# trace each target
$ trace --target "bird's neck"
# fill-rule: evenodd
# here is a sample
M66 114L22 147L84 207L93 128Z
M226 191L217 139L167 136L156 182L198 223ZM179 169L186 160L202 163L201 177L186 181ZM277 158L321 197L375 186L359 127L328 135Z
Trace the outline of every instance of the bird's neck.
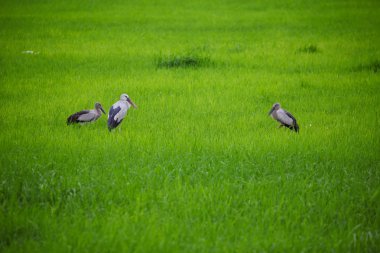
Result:
M102 112L101 112L100 108L96 109L95 110L98 115L101 115Z
M124 100L121 100L121 102L125 104L127 106L128 110L131 106L129 102Z

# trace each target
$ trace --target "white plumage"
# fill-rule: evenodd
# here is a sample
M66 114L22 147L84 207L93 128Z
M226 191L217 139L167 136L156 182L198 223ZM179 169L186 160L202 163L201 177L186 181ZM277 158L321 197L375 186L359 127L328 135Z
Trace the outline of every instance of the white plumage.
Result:
M120 96L120 100L113 104L111 108L110 109L108 116L108 127L109 131L110 131L118 126L122 121L126 115L128 110L132 105L134 108L138 108L137 107L132 101L127 94L123 94Z
M120 111L114 115L112 120L119 122L124 118L127 112L130 107L129 104L118 101L111 107L114 109L119 107L120 109Z

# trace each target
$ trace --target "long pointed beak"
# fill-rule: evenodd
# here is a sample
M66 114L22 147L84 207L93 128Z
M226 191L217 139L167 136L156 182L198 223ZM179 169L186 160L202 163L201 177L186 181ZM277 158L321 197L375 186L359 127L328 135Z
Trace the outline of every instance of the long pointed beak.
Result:
M106 114L103 108L101 106L100 109L104 114Z
M127 100L133 107L137 109L137 107L132 101L129 97Z
M274 110L275 108L273 106L272 108L269 112L268 115L272 115L271 114Z

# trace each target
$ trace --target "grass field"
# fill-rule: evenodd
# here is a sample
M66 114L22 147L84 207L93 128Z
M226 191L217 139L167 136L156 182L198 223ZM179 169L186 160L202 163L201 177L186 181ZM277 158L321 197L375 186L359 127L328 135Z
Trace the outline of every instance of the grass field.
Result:
M380 1L174 1L4 1L0 3L0 96L1 100L0 169L0 252L380 252ZM130 110L120 129L108 133L104 114L95 124L66 126L66 117L80 110L93 108L95 102L101 102L106 111L126 92L140 108ZM281 128L267 114L274 102L279 102L298 119L300 134Z

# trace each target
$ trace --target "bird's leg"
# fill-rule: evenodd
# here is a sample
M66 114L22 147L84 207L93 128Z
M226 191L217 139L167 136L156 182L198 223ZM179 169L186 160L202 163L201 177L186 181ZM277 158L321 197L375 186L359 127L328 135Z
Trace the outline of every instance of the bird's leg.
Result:
M282 124L277 127L280 128L284 126L284 124L283 126Z

